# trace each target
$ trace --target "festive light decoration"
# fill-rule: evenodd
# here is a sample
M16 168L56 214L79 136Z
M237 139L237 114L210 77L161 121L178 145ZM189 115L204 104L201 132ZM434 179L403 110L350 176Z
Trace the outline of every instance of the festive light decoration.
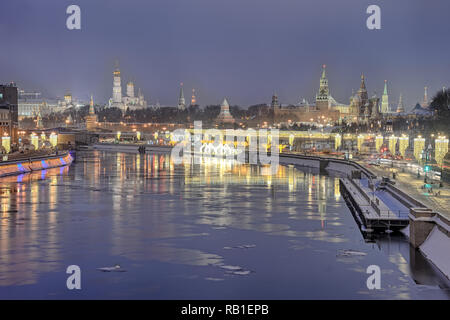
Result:
M375 141L376 147L376 151L379 152L380 152L380 150L383 144L384 140L383 136L379 135L381 136L376 136Z
M2 139L2 145L6 152L6 153L10 153L11 149L11 138L8 136L3 136Z
M396 153L396 147L398 139L399 138L395 136L391 136L390 138L389 136L389 150L391 153L391 154L395 155Z
M405 157L406 151L409 145L409 137L405 135L403 135L403 136L399 138L399 151L402 157Z
M34 133L32 133L31 138L31 143L34 147L36 151L37 150L39 149L39 137Z
M141 133L142 132L138 131L137 130L136 135L138 141L141 140Z
M121 134L121 133L119 130L116 135L117 136L117 140L120 140Z
M357 140L357 149L360 153L361 152L363 141L364 143L364 136L362 135L358 135Z
M335 135L335 150L338 150L340 147L342 143L342 136L340 134L336 134L338 135Z
M425 139L420 136L419 137L414 139L414 155L415 159L419 162L422 158L422 153L425 147Z
M52 147L56 147L58 143L58 135L56 133L52 132L50 135L49 139L52 146Z
M450 140L445 137L438 137L435 141L435 159L438 165L440 166L443 164L443 160L445 156L448 152L448 147L449 141Z

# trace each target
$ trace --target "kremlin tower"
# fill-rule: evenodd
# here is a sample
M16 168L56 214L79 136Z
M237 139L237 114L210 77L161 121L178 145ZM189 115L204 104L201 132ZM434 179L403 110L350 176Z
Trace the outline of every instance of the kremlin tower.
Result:
M403 105L403 101L402 94L400 94L399 100L397 108L397 113L401 113L405 112L404 106Z
M191 106L193 106L197 105L197 101L195 93L195 89L192 89L191 104Z
M325 63L322 67L322 75L320 79L320 83L319 92L316 96L316 106L317 110L321 111L325 111L329 109L329 93L328 80L326 77L326 67Z
M387 80L385 80L384 87L383 96L382 94L381 112L382 114L386 114L389 113L389 104L387 88Z
M424 88L424 98L422 103L422 107L425 108L427 108L429 105L428 98L428 94L427 92L428 88L426 85Z
M92 94L91 96L89 109L89 113L85 118L85 120L86 130L91 131L95 129L97 122L97 116L95 113L94 104Z
M177 106L179 110L185 110L185 105L186 107L184 94L183 87L183 83L181 83L180 86L180 92L178 102L178 106Z

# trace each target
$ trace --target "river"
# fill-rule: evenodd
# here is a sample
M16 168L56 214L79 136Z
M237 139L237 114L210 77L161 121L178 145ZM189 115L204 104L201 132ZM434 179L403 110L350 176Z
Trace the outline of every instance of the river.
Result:
M382 235L374 241L365 240L339 191L339 179L306 169L282 166L275 176L264 175L266 168L253 165L244 165L225 160L203 159L202 164L174 165L167 154L132 154L94 151L78 152L76 161L70 167L53 169L21 176L0 178L0 298L5 299L351 299L450 299L449 282L417 251L412 249L403 234ZM68 290L66 267L77 264L81 270L81 290ZM365 271L372 264L381 268L381 290L368 290L366 283L369 274ZM120 272L104 272L97 269L120 265Z

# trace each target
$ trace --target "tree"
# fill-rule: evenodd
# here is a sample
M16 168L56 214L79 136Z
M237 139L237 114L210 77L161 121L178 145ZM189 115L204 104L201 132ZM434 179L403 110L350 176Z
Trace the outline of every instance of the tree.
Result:
M432 110L435 112L437 118L440 119L448 119L449 116L450 118L450 89L446 89L448 90L439 90L434 96L430 105Z

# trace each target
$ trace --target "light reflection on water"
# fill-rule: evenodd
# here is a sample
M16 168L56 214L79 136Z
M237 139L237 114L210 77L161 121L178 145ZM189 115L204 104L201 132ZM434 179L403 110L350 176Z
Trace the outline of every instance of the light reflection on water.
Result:
M313 298L449 298L448 291L438 288L446 283L419 253L412 249L402 236L384 237L374 243L366 243L339 193L339 179L283 165L275 176L262 175L262 167L238 164L226 160L206 159L199 165L175 166L167 155L160 154L138 155L132 154L93 152L77 154L77 163L68 168L57 168L22 176L2 178L0 192L0 298L217 298L290 299ZM67 291L65 268L71 264L78 264L82 270L82 291ZM366 287L366 267L373 263L382 268L382 291L369 291ZM123 273L101 273L95 269L117 263L128 271ZM360 256L340 256L339 252L346 249L367 253Z

